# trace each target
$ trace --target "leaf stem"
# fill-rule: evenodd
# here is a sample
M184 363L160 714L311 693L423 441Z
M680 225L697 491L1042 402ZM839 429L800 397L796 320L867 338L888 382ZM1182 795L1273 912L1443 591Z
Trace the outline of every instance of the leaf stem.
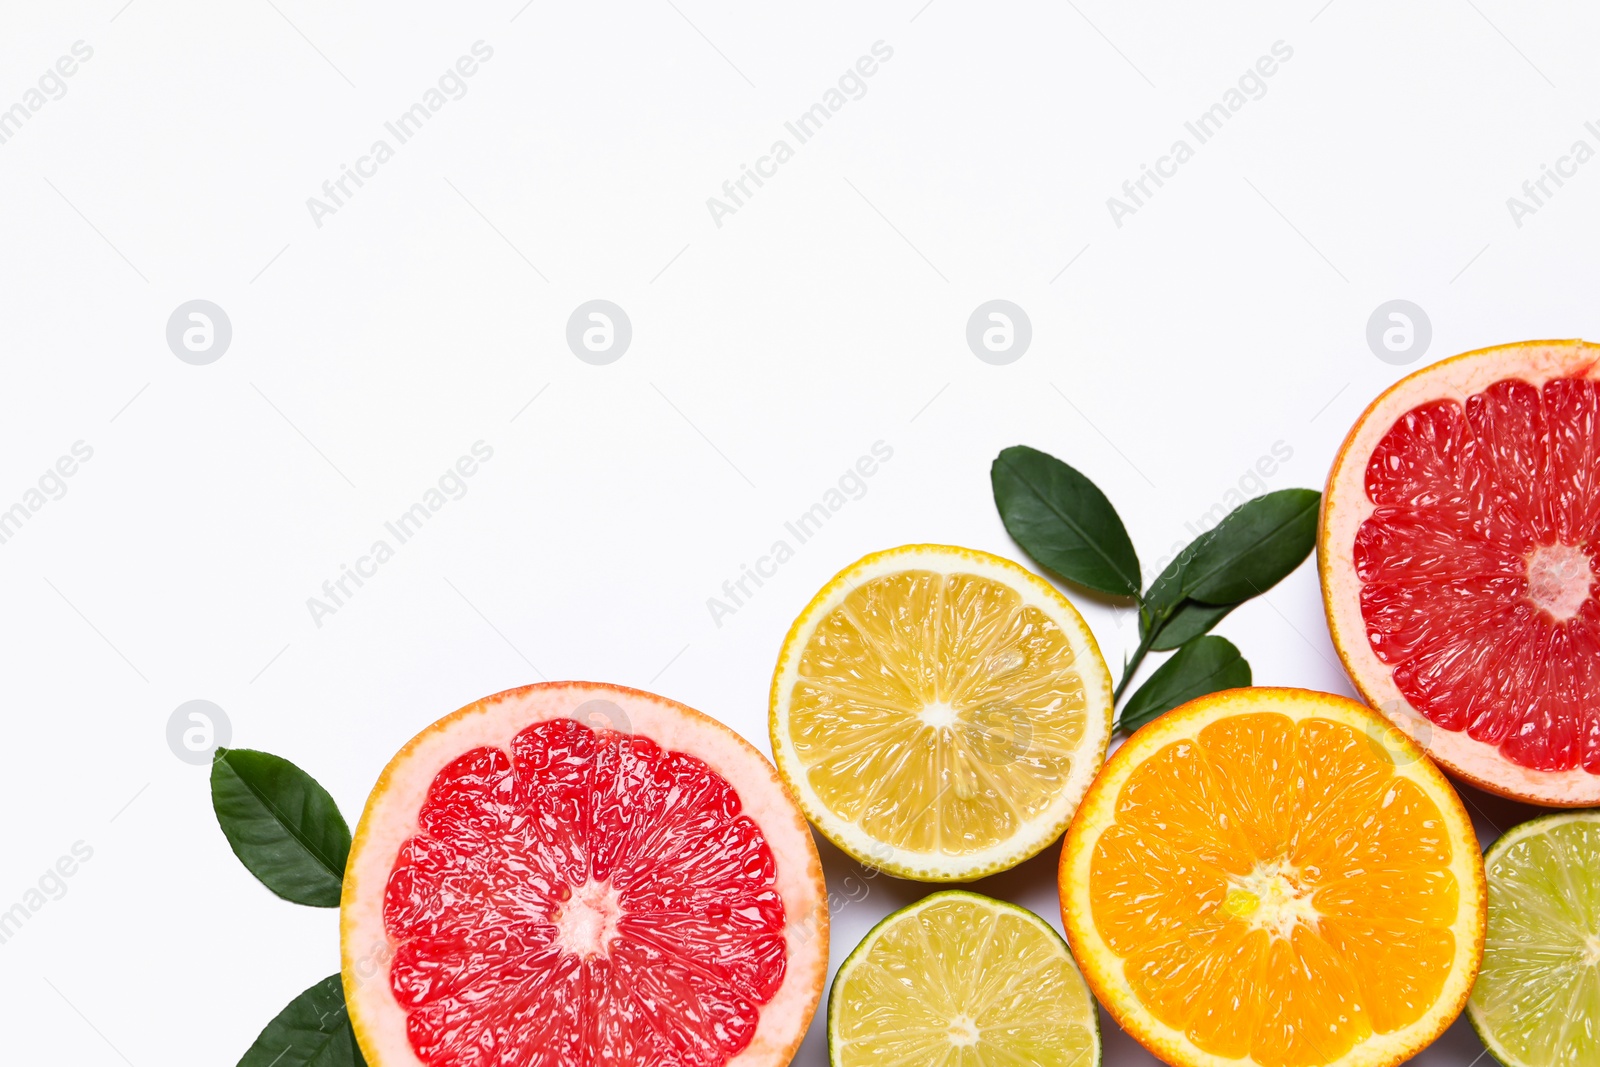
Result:
M1161 626L1166 620L1166 612L1158 619L1154 619L1132 656L1127 662L1121 680L1114 689L1113 698L1113 706L1119 702L1150 648Z

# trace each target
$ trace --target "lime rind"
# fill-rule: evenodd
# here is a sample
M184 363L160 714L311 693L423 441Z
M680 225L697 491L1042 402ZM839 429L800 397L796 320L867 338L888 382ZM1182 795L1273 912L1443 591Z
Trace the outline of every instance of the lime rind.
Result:
M894 992L923 1011L955 1008L938 1026L905 1027L890 1020L895 1008L882 997L872 1004L874 1014L903 1046L911 1038L922 1045L923 1054L907 1061L937 1067L978 1067L1025 1062L1044 1067L1101 1067L1103 1055L1097 1005L1063 936L1029 909L965 890L947 890L930 895L887 916L873 927L843 962L835 975L828 1003L828 1043L830 1067L864 1067L881 1061L872 1053L848 1059L843 1029L846 996L853 984L863 980L868 969L885 970L873 952L888 937L907 933L901 928L933 910L945 911L945 932L976 930L987 916L990 920L978 958L961 958L957 946L936 943L922 922L911 930L925 953L916 961L928 965L916 974L906 965L894 970ZM984 960L1000 921L1019 922L1036 937L1022 951ZM1064 963L1067 989L1059 989L1055 1003L1040 1003L1049 983L1026 980L1043 977L1041 963ZM1045 1025L1068 1032L1082 1030L1073 1042L1040 1042L1039 1029ZM956 1003L963 994L986 1004ZM983 1055L987 1044L995 1055Z
M1490 1053L1505 1067L1572 1067L1600 1063L1600 809L1548 815L1517 826L1491 845L1484 855L1488 888L1488 932L1480 975L1467 1006L1468 1019Z

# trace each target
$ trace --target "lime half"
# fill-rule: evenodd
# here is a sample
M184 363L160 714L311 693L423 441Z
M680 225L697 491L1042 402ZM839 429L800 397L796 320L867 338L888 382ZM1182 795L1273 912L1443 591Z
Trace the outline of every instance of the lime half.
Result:
M928 1067L1012 1067L1021 1063L1043 1067L1099 1067L1101 1052L1096 1006L1062 936L1027 909L965 891L938 892L890 915L874 928L840 967L830 993L828 1027L832 1067L882 1067L893 1063Z
M1485 856L1488 891L1487 940L1480 973L1467 1007L1470 1019L1487 1048L1507 1067L1572 1067L1600 1064L1600 810L1543 816L1513 829L1492 845Z

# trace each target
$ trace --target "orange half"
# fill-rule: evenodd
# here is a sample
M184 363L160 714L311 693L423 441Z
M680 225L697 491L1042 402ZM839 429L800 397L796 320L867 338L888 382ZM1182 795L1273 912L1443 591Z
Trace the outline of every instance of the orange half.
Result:
M1300 690L1259 688L1222 691L1181 706L1137 732L1109 761L1078 810L1067 835L1059 870L1063 916L1072 949L1095 995L1123 1028L1164 1061L1181 1067L1249 1064L1264 1067L1389 1067L1409 1059L1446 1029L1463 1008L1478 970L1486 931L1483 863L1470 822L1450 784L1412 741L1376 713L1346 698Z

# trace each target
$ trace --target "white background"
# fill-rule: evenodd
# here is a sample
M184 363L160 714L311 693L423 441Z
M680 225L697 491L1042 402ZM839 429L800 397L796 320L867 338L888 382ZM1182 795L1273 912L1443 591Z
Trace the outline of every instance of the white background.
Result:
M80 439L94 455L0 550L4 712L0 910L81 840L94 855L0 952L0 997L14 1059L117 1066L232 1064L285 1001L337 967L336 915L280 902L239 867L213 821L204 769L177 760L164 737L174 707L200 697L227 710L234 744L282 753L321 778L352 819L391 752L431 720L482 695L541 678L605 680L654 689L717 715L765 749L766 687L783 632L817 587L864 552L915 540L956 543L1018 556L994 513L987 467L1001 446L1026 442L1070 460L1105 487L1131 529L1148 574L1278 441L1293 452L1266 487L1320 486L1341 437L1366 402L1404 372L1368 350L1365 322L1384 300L1416 301L1434 325L1426 361L1506 340L1600 335L1593 285L1600 163L1589 164L1518 228L1505 202L1600 118L1592 9L1488 0L1178 4L809 3L774 12L707 0L613 4L110 0L0 6L0 109L17 102L80 39L94 55L0 150L0 303L5 371L0 397L0 509L17 502ZM1330 648L1310 565L1221 625L1262 681L1350 692ZM495 453L449 505L319 629L305 605L479 439ZM737 613L714 625L706 603L880 439L894 458ZM1294 56L1143 208L1116 227L1105 203L1281 39ZM319 229L305 205L480 39L494 58ZM894 57L720 229L705 205L881 39ZM581 363L563 340L568 314L593 297L627 309L633 345L611 366ZM1015 364L988 366L966 347L966 318L993 297L1027 309L1034 342ZM164 339L173 308L200 297L227 310L234 341L211 366L180 363ZM883 878L835 917L835 964L874 921L925 889ZM1051 851L980 887L1058 921ZM1131 614L1074 593L1113 664L1135 644ZM1480 1052L1464 1022L1416 1062L1466 1065ZM1521 815L1473 794L1487 836ZM1154 1062L1109 1027L1111 1064ZM825 1063L821 1014L798 1062ZM853 865L825 849L834 880Z

